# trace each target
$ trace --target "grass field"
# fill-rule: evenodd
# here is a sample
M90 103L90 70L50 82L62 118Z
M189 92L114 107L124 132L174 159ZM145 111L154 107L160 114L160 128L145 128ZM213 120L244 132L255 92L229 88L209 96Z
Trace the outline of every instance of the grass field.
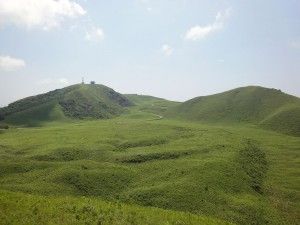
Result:
M6 224L26 224L22 218L29 218L31 224L39 224L42 215L46 214L50 224L75 224L73 215L66 209L71 205L78 209L79 218L88 218L83 209L85 202L90 201L95 210L95 217L93 221L86 219L81 220L76 224L96 224L96 217L109 206L118 211L116 216L104 215L104 222L99 224L157 224L157 221L166 221L160 224L222 224L214 219L240 224L299 224L300 207L299 202L300 181L299 176L299 154L300 138L260 129L250 125L216 125L170 120L158 117L156 111L143 110L138 106L129 109L127 113L116 119L47 123L40 127L4 130L0 131L0 187L0 206L5 213L0 214ZM31 218L32 210L36 204L41 210ZM122 202L121 213L115 203L105 203L101 201ZM143 208L150 206L173 211L162 211L157 209ZM58 205L64 208L61 214L56 214ZM127 222L118 223L118 216ZM189 216L178 211L194 214ZM132 217L131 212L137 217ZM30 199L29 204L26 199Z
M100 225L138 225L142 224L149 225L155 225L159 224L166 225L182 225L187 224L196 225L200 224L207 225L230 225L231 223L203 216L193 215L189 213L177 212L166 210L125 205L127 204L105 202L101 200L82 197L49 197L0 191L0 224L21 225L59 224L64 225L82 225L80 224L90 225L95 224Z

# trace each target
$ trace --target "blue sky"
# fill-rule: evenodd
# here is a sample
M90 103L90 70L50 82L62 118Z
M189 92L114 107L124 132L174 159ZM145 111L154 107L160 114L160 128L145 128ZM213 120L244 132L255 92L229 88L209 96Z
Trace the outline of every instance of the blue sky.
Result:
M109 86L122 93L131 93L146 94L181 101L198 96L212 94L241 86L258 85L280 89L290 94L300 96L300 1L266 0L241 1L229 0L133 0L112 1L96 0L0 0L0 105L5 105L17 99L77 83L84 77L86 81L94 80L99 83Z

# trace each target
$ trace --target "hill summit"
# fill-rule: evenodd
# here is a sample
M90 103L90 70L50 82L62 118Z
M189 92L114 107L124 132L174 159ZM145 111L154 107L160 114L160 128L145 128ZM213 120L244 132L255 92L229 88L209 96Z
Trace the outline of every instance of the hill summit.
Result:
M26 98L23 99L10 104L6 107L0 109L0 117L9 123L16 124L24 124L35 125L41 122L47 121L62 120L69 118L94 118L101 119L114 117L122 113L125 107L133 105L125 96L104 85L92 84L77 84L65 88L59 89L43 94Z
M257 124L263 127L293 135L300 136L300 99L296 97L284 93L276 89L272 89L256 86L247 86L208 96L194 98L168 110L167 114L171 117L179 118L197 121L226 123L239 122Z

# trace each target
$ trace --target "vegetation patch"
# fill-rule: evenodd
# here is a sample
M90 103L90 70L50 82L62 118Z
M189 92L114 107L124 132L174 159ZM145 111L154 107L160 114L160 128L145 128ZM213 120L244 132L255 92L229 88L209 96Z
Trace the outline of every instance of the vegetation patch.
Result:
M136 140L126 141L119 143L116 145L117 149L122 150L130 148L140 147L144 147L151 146L160 145L168 143L168 140L164 138L152 138L150 139Z
M249 178L250 180L250 185L256 192L261 193L262 193L262 189L264 180L268 167L266 158L266 154L264 152L257 144L250 140L247 140L245 145L238 153L238 159L241 165L241 166Z
M53 152L49 154L45 155L39 155L32 157L35 159L41 161L71 161L76 160L87 159L90 155L91 152L89 151L76 148L67 147L65 148L61 148L57 149Z
M133 175L132 175L130 171L119 168L113 168L111 169L105 168L101 169L96 169L90 170L86 169L80 170L69 170L65 171L61 174L59 176L56 180L57 182L66 184L75 188L77 193L81 195L100 196L106 199L110 199L111 201L112 196L115 196L126 188L131 181Z
M158 160L162 160L177 159L181 157L187 156L193 154L190 152L165 152L163 153L154 153L150 154L142 155L141 154L126 158L121 160L122 163L143 163L149 161Z
M43 169L48 167L48 165L43 163L38 163L27 161L29 162L13 162L15 163L2 162L0 165L0 177L3 177L12 174L20 174L29 172L34 170Z

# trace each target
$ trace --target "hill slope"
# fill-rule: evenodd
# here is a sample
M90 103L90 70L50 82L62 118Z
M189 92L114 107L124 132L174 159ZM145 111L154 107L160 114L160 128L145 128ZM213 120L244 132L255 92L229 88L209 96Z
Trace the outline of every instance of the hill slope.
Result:
M197 97L181 104L168 110L167 114L172 117L211 122L241 122L258 124L264 127L289 134L300 136L300 99L296 97L283 93L279 90L266 88L255 86L248 86L213 95L202 97Z
M35 125L44 121L63 120L67 118L109 118L121 114L125 107L132 105L132 103L124 96L116 92L112 89L102 85L78 84L79 85L74 85L61 89L56 90L43 94L26 98L15 102L0 110L1 117L8 123L17 124L26 124Z
M136 105L138 110L144 112L153 113L158 115L162 115L166 112L168 108L173 107L179 104L179 102L176 102L168 100L161 98L146 95L130 94L125 94L126 97L132 102Z

